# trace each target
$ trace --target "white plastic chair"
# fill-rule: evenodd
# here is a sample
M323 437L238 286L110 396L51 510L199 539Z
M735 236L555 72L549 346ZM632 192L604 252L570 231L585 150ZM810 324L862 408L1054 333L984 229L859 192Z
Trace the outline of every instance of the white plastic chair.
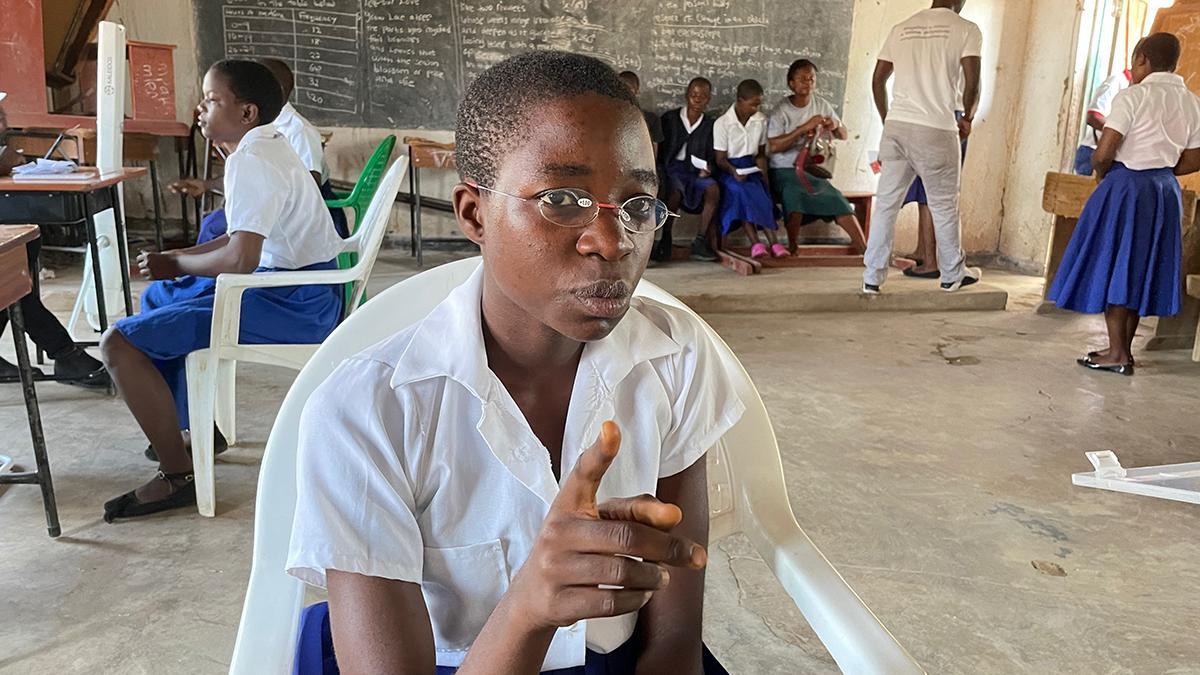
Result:
M747 409L745 415L709 454L710 540L744 532L845 673L923 673L922 669L886 630L797 524L788 502L779 451L764 404L744 369L723 340L706 325ZM303 583L284 573L296 500L296 455L299 415L312 392L343 360L421 319L478 267L478 257L444 265L401 282L371 300L334 332L306 365L287 394L268 441L258 484L252 569L230 669L232 675L283 675L291 673L304 592ZM678 300L650 282L642 281L636 294L687 309Z
M401 156L392 164L382 181L357 232L345 240L342 252L356 252L359 260L352 268L342 270L300 271L247 274L222 274L217 277L210 342L210 347L189 354L186 363L191 440L198 510L202 516L214 517L216 503L213 446L213 420L231 445L236 443L235 394L236 366L238 361L259 363L301 370L318 348L318 344L239 344L242 294L249 288L353 284L351 301L342 309L347 316L353 312L362 298L385 234L393 205L408 167L408 156Z

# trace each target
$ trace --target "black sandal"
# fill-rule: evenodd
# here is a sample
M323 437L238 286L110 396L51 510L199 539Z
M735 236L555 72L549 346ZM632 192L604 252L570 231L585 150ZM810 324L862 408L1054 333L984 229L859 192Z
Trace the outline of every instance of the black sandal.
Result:
M1133 376L1135 372L1135 367L1133 362L1122 364L1114 364L1108 365L1095 363L1090 356L1086 358L1077 359L1077 364L1088 369L1098 371L1109 372L1125 376Z
M1087 353L1087 360L1093 360L1099 356L1100 356L1100 351L1092 351ZM1136 365L1136 360L1131 358L1130 363L1132 365Z
M178 489L162 499L151 502L140 502L136 495L136 490L132 491L106 502L104 506L104 522L113 523L115 519L134 518L188 506L194 506L197 502L193 471L168 474L160 470L155 479L167 482ZM184 482L179 486L178 481Z
M213 455L215 457L225 452L229 449L228 441L223 435L218 428L214 425ZM153 444L148 444L143 453L146 459L153 462L158 462L158 456ZM187 456L192 457L192 451L189 438L189 442L186 448Z

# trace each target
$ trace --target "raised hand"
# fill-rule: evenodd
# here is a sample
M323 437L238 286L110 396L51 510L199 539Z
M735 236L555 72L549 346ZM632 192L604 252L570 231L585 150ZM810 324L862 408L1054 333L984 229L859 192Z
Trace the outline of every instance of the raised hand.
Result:
M582 454L548 513L531 554L514 579L508 593L534 629L565 627L585 619L614 616L636 611L649 601L654 592L669 584L668 566L701 569L707 562L706 551L696 543L668 533L683 518L678 508L648 496L614 500L597 505L596 494L603 476L619 452L620 433L615 423L605 422L599 440Z

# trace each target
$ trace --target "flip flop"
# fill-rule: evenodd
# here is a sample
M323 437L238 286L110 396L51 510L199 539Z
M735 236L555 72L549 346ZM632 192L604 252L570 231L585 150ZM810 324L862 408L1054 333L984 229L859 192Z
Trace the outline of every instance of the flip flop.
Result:
M902 270L904 276L913 278L930 279L936 279L940 278L940 271L916 272L914 268L906 268Z

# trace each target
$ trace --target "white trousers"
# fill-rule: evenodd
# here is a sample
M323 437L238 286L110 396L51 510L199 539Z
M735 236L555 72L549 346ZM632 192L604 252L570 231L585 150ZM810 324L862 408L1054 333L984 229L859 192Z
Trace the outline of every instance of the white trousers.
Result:
M913 181L919 176L923 181L933 219L938 250L939 269L942 282L957 282L966 274L965 256L961 246L961 225L959 208L962 150L957 132L901 122L890 121L885 124L879 155L882 168L865 256L864 283L881 286L887 277L893 250L896 220Z

